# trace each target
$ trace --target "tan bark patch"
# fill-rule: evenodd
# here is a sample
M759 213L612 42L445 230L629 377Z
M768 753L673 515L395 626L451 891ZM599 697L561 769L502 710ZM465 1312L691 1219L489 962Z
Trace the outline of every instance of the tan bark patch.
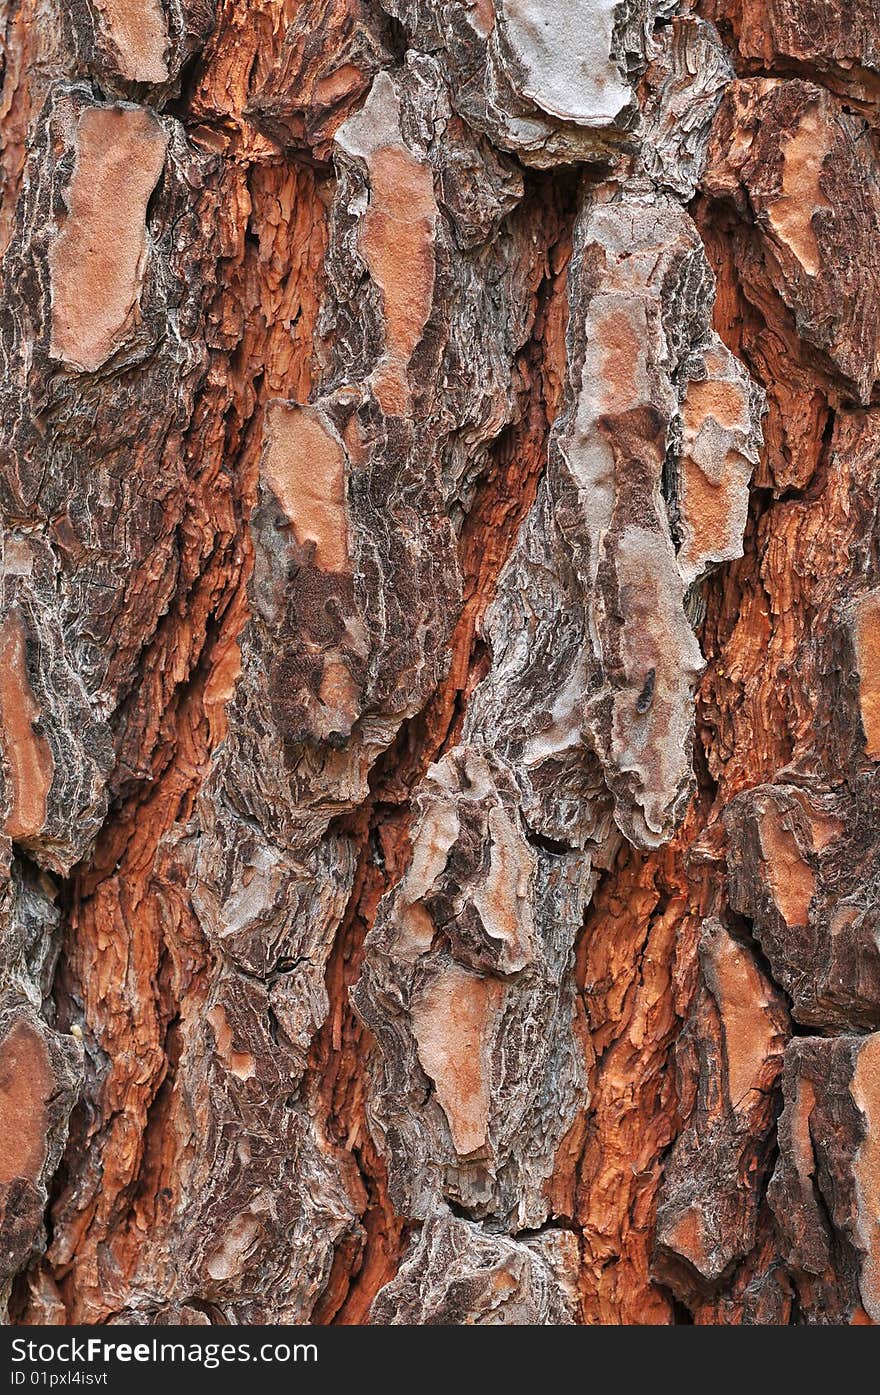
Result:
M760 840L771 892L779 912L790 926L807 924L809 917L809 907L815 888L815 875L803 858L794 835L784 827L781 815L773 803L767 802L760 825Z
M812 1176L815 1168L815 1162L810 1129L810 1119L816 1103L815 1088L809 1079L800 1076L797 1081L795 1097L792 1110L792 1137L796 1152L796 1165L800 1177L805 1180Z
M23 840L38 835L44 826L54 767L51 751L47 741L33 730L41 712L30 687L26 663L25 633L20 616L10 611L0 629L0 708L3 724L3 747L11 784L8 813L5 826L8 836L14 840Z
M488 36L495 26L496 18L493 0L471 0L471 16L476 28L484 36Z
M748 403L739 383L708 378L703 380L692 380L688 385L686 398L683 407L683 417L686 431L696 436L702 423L711 417L721 426L726 428L747 430L749 425Z
M49 251L52 306L51 355L83 371L94 371L113 353L137 318L148 244L145 223L148 202L162 171L169 138L152 111L121 107L92 107L83 113L78 124L76 164L68 195L69 212Z
M38 1032L24 1021L18 1020L0 1046L0 1185L6 1185L21 1177L35 1182L45 1159L45 1139L47 1123L47 1103L55 1089L55 1079L44 1040Z
M822 138L822 124L815 108L804 114L795 132L782 143L783 164L782 177L782 194L768 209L769 221L775 233L797 259L809 276L816 276L821 264L819 249L812 223L812 217L817 208L830 208L830 203L822 191L820 179L826 151Z
M413 1002L412 1019L420 1063L434 1084L438 1100L447 1118L456 1150L463 1156L474 1154L487 1143L491 1090L490 1066L488 1052L505 991L503 983L496 979L480 977L456 965L449 965L428 983Z
M854 1171L859 1205L857 1223L859 1239L865 1251L860 1278L860 1290L865 1310L874 1322L880 1322L880 1033L865 1038L865 1044L860 1048L850 1089L853 1099L864 1116L866 1136L856 1156Z
M434 937L435 929L430 913L421 901L430 891L445 866L449 853L459 834L460 822L452 800L429 807L422 818L414 841L411 864L402 885L397 942L398 951L414 958L430 949Z
M348 568L348 531L345 496L345 456L341 443L331 432L316 412L309 408L273 402L267 412L266 446L261 467L263 478L291 523L300 544L314 543L314 564L324 571L339 572Z
M728 1098L733 1109L747 1106L749 1092L762 1087L767 1071L767 1062L777 1054L782 1045L777 1029L766 1010L768 1006L765 984L751 957L728 936L719 934L713 937L710 950L711 984L723 1023L728 1079Z
M599 382L594 386L601 389L602 396L609 409L623 411L638 404L643 394L645 382L644 339L645 330L644 309L639 303L627 297L608 296L596 316L595 333L601 349L601 368Z
M161 83L168 79L169 74L165 57L168 41L166 21L160 0L97 0L105 26L119 55L119 73L130 81Z
M731 531L731 483L727 477L716 483L709 479L699 465L689 455L681 458L682 500L689 536L681 555L684 562L711 554L726 545Z
M236 1050L233 1045L234 1035L224 1008L219 1004L208 1010L207 1017L214 1032L217 1054L231 1073L241 1080L252 1078L256 1073L256 1065L253 1054Z
M363 221L360 244L373 278L382 291L386 324L386 341L393 358L407 364L422 335L431 308L435 273L433 230L437 212L431 168L418 161L403 144L376 149L369 161L371 203Z
M856 657L859 674L861 715L865 734L865 752L873 760L880 760L880 595L870 595L862 600L857 608L855 629Z
M678 1254L687 1259L698 1269L702 1270L707 1264L707 1247L702 1218L698 1210L691 1208L683 1213L678 1221L669 1229L668 1242Z
M479 884L473 899L488 934L504 943L507 949L504 965L506 972L516 972L532 959L534 927L530 904L530 884L533 872L533 863L524 840L518 836L509 818L498 807L492 807L488 815L489 832L491 836L490 865L484 882Z

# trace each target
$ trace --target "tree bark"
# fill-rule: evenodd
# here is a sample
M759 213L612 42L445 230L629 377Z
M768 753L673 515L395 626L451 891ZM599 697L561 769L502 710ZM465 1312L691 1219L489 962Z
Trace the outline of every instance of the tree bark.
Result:
M880 164L880 30L871 0L630 0L146 0L8 1L0 114L3 261L0 684L3 891L0 912L0 1280L12 1320L27 1323L866 1323L880 1320Z

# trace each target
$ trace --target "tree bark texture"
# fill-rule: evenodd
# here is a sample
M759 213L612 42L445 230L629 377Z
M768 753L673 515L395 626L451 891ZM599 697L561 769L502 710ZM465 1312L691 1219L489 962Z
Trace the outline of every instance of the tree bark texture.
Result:
M2 100L2 613L0 617L3 873L0 937L0 1275L11 1318L25 1323L838 1324L880 1322L880 14L865 0L223 0L6 0Z

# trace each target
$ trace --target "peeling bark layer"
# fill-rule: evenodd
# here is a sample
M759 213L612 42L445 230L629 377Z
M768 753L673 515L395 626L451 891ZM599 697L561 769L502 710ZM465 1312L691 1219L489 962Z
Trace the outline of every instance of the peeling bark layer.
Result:
M5 18L0 130L2 611L0 615L0 1289L13 1319L27 1323L732 1324L880 1322L880 1016L878 784L880 749L879 33L871 8L796 0L607 4L599 0L158 0L49 7L18 0Z

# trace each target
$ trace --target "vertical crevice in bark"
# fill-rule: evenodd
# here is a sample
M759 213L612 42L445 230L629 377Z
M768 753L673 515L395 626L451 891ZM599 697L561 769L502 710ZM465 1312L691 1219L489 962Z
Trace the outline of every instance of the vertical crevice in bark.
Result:
M365 1075L369 1037L348 1004L348 995L360 972L365 940L374 924L379 901L399 882L408 864L413 790L426 771L456 740L471 691L485 674L486 658L478 630L522 522L532 504L544 467L548 432L558 409L564 360L565 274L569 259L576 179L537 177L518 218L538 230L546 269L535 291L534 327L512 373L518 396L517 418L493 448L461 530L458 547L462 586L461 614L449 641L450 661L447 677L422 711L403 727L394 746L380 760L370 776L371 805L355 814L362 850L353 899L343 920L327 967L330 1015L312 1049L313 1089L327 1118L328 1135L355 1160L365 1195L360 1219L364 1233L361 1249L347 1244L338 1252L331 1278L312 1320L354 1323L366 1321L375 1295L397 1272L410 1226L395 1211L387 1192L387 1169L370 1136L365 1107L368 1087Z

